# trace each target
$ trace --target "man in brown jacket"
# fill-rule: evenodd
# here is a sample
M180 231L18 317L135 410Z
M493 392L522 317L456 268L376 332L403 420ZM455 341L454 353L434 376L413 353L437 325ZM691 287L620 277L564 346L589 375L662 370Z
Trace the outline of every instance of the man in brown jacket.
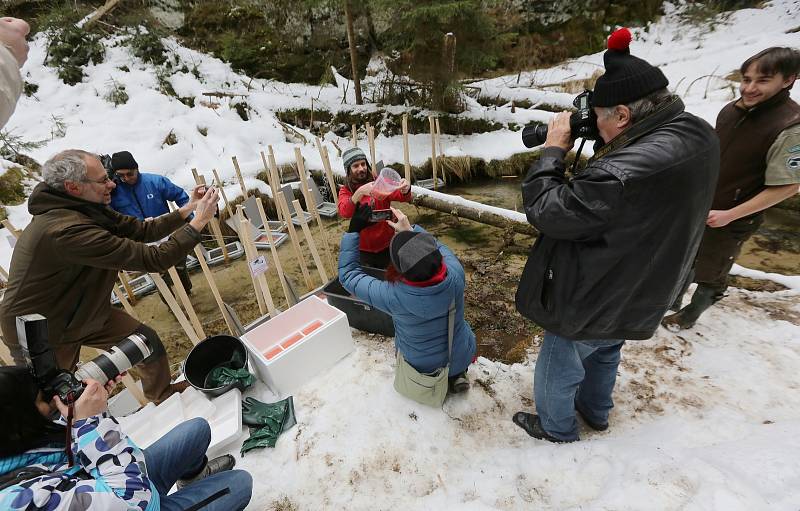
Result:
M60 367L72 370L78 362L80 347L84 345L107 349L134 332L143 334L155 350L139 367L145 396L156 403L164 400L177 389L170 385L170 375L166 352L156 332L110 304L110 294L119 269L160 273L181 261L200 239L200 232L215 214L218 197L218 190L195 188L189 202L178 210L148 222L120 214L107 207L115 184L110 180L96 155L81 150L68 150L57 154L43 165L41 171L44 182L39 184L29 196L28 207L33 218L16 244L11 261L8 286L0 310L0 329L16 363L25 364L17 338L15 317L38 312L47 318L50 342ZM169 240L157 246L146 245L171 234ZM195 215L190 222L185 222L193 211Z
M716 129L720 139L721 161L719 178L704 235L695 263L695 281L698 285L688 306L680 308L681 295L671 309L679 311L663 319L661 324L673 331L692 327L703 312L724 296L729 272L743 245L763 222L763 211L797 193L800 180L800 106L790 98L789 92L800 73L800 52L792 48L774 47L762 51L746 60L741 67L741 98L725 106L718 115Z

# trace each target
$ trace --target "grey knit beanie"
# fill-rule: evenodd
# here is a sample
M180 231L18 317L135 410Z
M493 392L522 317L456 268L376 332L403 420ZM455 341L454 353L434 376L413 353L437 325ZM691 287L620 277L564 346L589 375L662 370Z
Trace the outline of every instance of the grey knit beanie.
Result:
M367 165L369 168L369 162L365 153L361 148L357 147L352 147L343 152L342 156L343 162L344 167L346 174L349 174L351 165L356 162L363 159L363 160L367 161Z

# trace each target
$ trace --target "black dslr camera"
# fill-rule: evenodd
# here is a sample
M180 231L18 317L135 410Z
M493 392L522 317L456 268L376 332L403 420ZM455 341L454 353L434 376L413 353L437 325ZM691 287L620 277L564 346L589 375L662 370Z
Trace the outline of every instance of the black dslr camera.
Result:
M570 124L571 132L574 138L592 139L593 140L598 138L599 134L597 130L597 118L591 104L592 91L586 90L574 99L573 104L578 110L570 115ZM523 143L526 147L531 148L542 144L546 141L548 130L548 126L544 124L536 124L527 126L523 129L522 136Z
M104 384L142 361L152 353L152 348L144 336L134 333L124 339L107 353L102 353L95 358L79 366L74 374L58 367L54 354L48 343L47 319L38 313L16 317L18 339L26 361L40 388L46 401L57 395L64 404L74 403L81 395L85 387L83 380L91 378Z

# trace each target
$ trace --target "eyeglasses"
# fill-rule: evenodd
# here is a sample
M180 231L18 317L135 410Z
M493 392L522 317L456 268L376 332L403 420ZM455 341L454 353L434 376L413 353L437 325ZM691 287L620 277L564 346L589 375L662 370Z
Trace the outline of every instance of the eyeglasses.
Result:
M105 177L99 180L95 180L86 178L83 179L84 182L91 182L93 183L105 185L111 181L111 179L107 176L105 176Z

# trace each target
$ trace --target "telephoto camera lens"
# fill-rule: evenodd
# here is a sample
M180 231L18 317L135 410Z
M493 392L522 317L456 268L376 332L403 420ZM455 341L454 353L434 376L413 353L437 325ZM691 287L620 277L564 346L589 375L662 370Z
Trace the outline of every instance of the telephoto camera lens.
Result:
M547 124L533 124L524 127L522 134L522 141L526 148L531 148L542 144L546 141L548 130Z
M75 377L79 380L84 381L89 378L104 384L141 362L153 352L145 336L135 333L124 339L107 353L103 353L80 366L75 372Z

